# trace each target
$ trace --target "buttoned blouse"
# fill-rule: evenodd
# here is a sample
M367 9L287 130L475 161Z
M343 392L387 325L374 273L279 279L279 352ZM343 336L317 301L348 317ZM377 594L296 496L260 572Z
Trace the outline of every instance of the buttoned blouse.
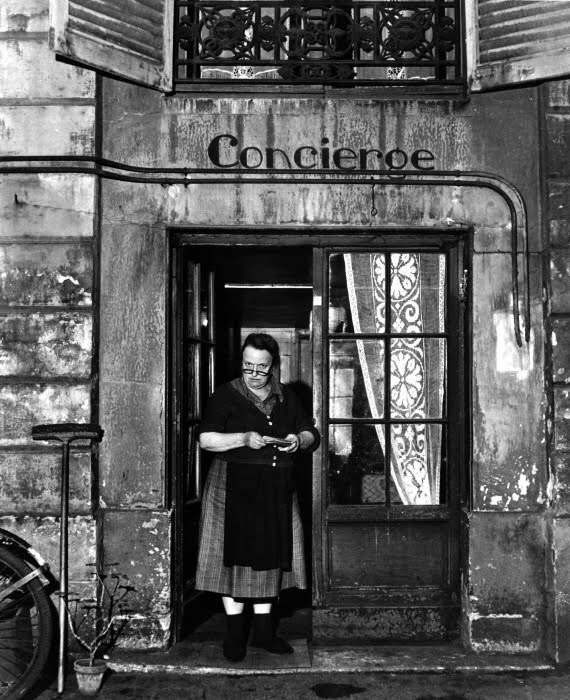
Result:
M255 431L264 436L283 438L288 434L310 431L318 441L318 433L314 427L312 419L305 410L293 390L283 384L274 384L270 393L265 401L260 401L246 389L241 378L237 378L219 387L210 397L202 420L199 426L199 433L208 432L233 433ZM278 450L276 445L269 446L256 450L246 446L232 449L224 452L224 459L228 462L265 464L269 466L291 466L293 456Z

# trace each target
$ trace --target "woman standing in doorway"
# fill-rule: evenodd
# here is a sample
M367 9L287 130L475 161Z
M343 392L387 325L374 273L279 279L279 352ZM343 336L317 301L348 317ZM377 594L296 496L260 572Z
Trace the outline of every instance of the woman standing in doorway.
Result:
M227 622L227 636L223 643L224 656L230 661L241 661L246 655L245 601L254 604L252 646L278 654L292 653L293 649L287 642L275 635L271 613L272 605L281 590L293 587L306 588L302 525L293 480L293 453L316 448L319 435L295 394L277 380L280 361L278 344L272 336L262 333L248 335L242 347L241 376L219 387L210 398L199 429L201 449L217 453L210 468L204 490L196 588L221 594Z

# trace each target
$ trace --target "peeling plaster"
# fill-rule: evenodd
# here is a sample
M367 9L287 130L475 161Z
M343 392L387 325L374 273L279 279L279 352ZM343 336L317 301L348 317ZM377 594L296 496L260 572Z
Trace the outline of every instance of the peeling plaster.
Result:
M157 518L152 518L152 519L146 522L142 523L142 527L145 528L156 528L159 523L159 519Z
M481 619L523 619L523 614L515 614L501 613L489 614L483 615L476 612L472 612L468 614L470 620Z
M528 488L530 484L530 481L527 476L523 473L519 478L518 485L519 491L521 496L526 496L528 491Z
M554 491L555 491L554 477L550 476L547 483L546 492L548 500L551 501L553 500Z
M514 654L529 653L537 651L540 647L538 642L526 645L521 643L516 643L504 641L498 642L494 640L483 639L478 641L472 641L471 644L473 651L480 652L493 652Z

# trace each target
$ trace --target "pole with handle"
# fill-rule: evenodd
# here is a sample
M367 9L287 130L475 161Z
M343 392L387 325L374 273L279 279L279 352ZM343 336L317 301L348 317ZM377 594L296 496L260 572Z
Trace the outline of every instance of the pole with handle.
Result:
M69 508L69 467L70 443L76 440L90 440L101 441L104 431L96 424L83 424L67 423L65 424L51 424L32 426L32 436L34 440L57 441L62 443L60 518L59 594L59 605L58 609L59 633L57 688L58 695L64 692L67 643L67 609L68 587L68 530Z
M59 635L58 668L57 690L59 694L63 693L65 680L65 659L67 644L66 608L68 595L68 526L69 504L69 466L70 440L62 440L61 495L60 538L59 577L60 581L59 600Z

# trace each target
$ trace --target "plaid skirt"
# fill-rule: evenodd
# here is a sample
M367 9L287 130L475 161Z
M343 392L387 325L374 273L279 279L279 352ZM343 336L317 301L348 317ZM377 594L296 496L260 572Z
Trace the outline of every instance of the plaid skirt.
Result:
M200 527L198 564L196 578L196 588L236 598L262 598L277 597L281 590L294 587L305 589L307 585L303 543L303 532L297 496L293 494L292 516L293 542L292 571L276 569L258 571L246 566L225 567L223 563L226 480L227 466L225 461L215 459L210 468L204 490Z

